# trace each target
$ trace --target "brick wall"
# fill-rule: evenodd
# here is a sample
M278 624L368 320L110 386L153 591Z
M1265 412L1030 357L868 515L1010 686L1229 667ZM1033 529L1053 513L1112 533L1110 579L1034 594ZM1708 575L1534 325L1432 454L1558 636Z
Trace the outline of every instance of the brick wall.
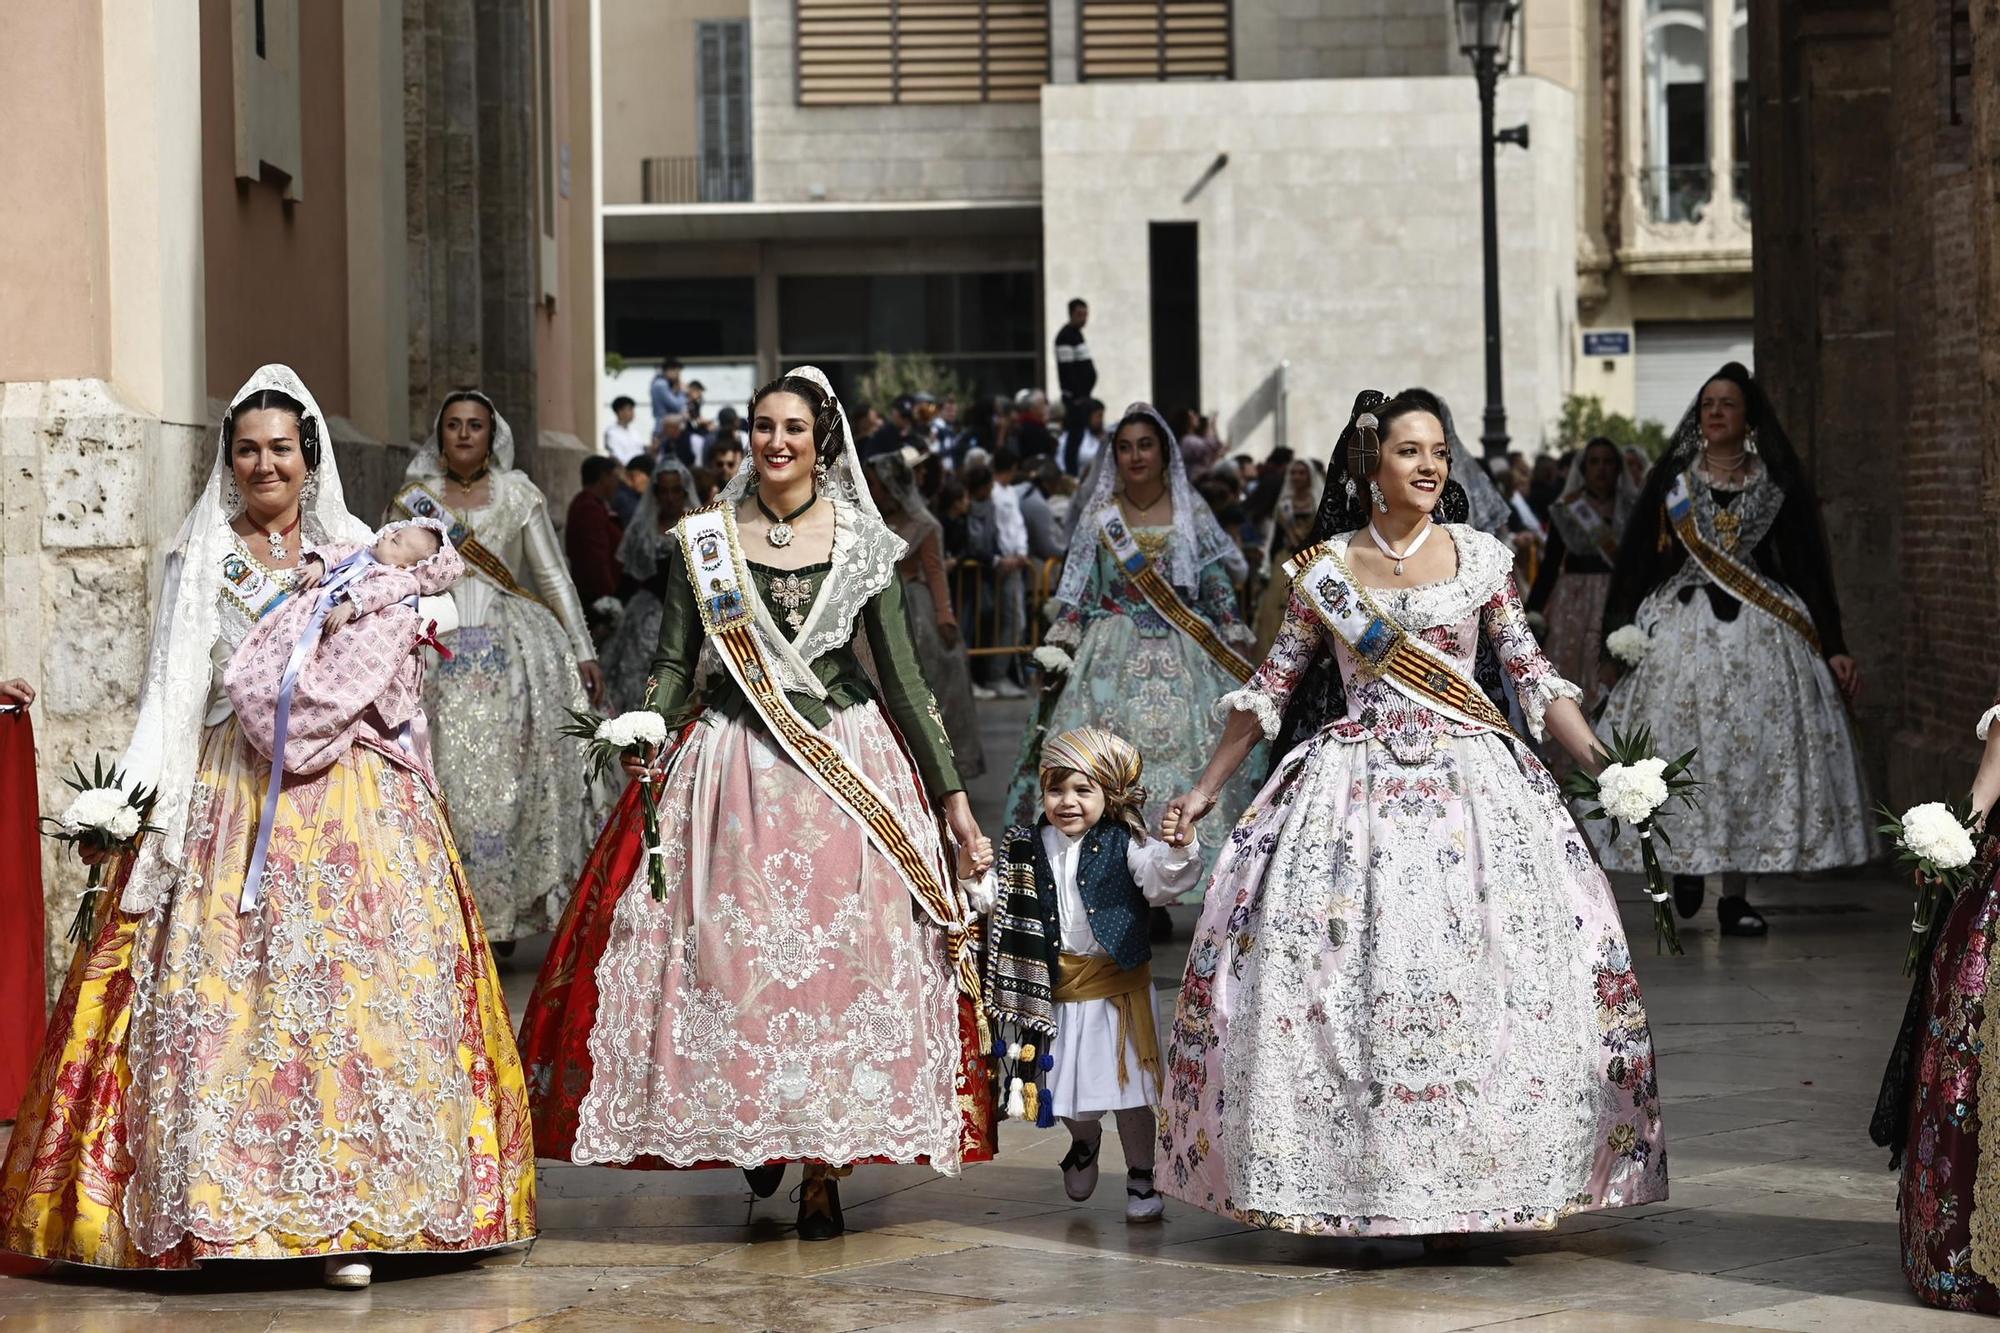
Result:
M1756 113L1758 363L1791 428L1809 450L1824 509L1850 641L1869 681L1858 717L1878 792L1895 805L1961 792L1978 756L1971 725L1992 698L2000 667L2000 619L1995 613L1994 430L1982 364L2000 354L1991 268L1995 219L1987 170L1976 167L1974 107L1952 125L1943 89L1948 5L1936 0L1879 0L1872 4L1791 1L1752 8Z

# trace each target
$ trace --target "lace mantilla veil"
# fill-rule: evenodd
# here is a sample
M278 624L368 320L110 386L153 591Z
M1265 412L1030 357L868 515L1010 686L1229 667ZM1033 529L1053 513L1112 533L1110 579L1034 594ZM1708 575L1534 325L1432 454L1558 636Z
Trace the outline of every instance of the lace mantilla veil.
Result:
M130 783L158 787L154 819L162 831L143 838L121 900L122 911L149 912L185 866L185 847L205 712L212 685L212 655L219 632L224 558L235 546L230 524L244 509L227 458L231 413L238 404L261 390L279 390L301 403L318 426L320 459L300 494L304 545L368 542L372 530L348 512L325 416L296 373L288 366L273 364L260 367L236 393L213 435L214 452L206 485L182 524L164 564L137 724L120 765Z
M631 578L642 583L654 577L667 541L672 538L659 530L658 488L663 485L677 485L683 495L682 514L693 512L700 505L693 479L682 464L676 461L660 466L648 488L635 509L633 517L620 542L616 553L622 571Z
M1179 442L1162 414L1149 403L1134 402L1126 410L1100 450L1071 510L1069 548L1054 600L1065 605L1080 605L1101 545L1101 514L1115 502L1119 492L1115 447L1116 434L1137 418L1146 421L1158 431L1165 454L1174 509L1174 539L1169 551L1167 576L1170 583L1185 594L1197 591L1201 572L1211 563L1240 557L1240 550L1220 526L1206 501L1192 488Z
M843 446L824 483L834 500L868 515L880 523L881 515L867 486L857 448L845 409L824 373L814 366L803 365L786 372L785 378L803 379L816 385L825 395L834 416L834 435ZM752 460L748 456L719 494L718 501L733 508L749 494L756 475Z

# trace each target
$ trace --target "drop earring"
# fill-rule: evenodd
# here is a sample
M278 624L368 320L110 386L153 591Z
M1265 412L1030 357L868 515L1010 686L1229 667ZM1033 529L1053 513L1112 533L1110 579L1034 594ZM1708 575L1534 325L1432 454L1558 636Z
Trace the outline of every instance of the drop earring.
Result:
M1369 487L1374 506L1378 512L1387 513L1389 509L1384 493L1376 480L1370 480Z

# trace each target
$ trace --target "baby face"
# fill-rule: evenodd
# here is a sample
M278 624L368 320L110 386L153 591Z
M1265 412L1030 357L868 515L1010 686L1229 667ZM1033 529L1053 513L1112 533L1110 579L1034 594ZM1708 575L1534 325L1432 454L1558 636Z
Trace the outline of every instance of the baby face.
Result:
M372 549L373 556L380 564L402 568L412 567L441 551L442 537L436 530L426 526L412 524L396 528L377 539Z

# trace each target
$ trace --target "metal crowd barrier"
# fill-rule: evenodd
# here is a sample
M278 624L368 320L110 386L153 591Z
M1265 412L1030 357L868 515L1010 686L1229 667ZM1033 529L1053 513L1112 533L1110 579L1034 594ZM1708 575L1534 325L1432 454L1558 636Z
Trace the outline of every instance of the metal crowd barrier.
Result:
M1023 627L1024 643L1012 646L994 646L989 641L999 632L998 608L990 594L995 583L985 562L971 559L960 560L951 571L950 590L962 640L970 656L1012 656L1031 652L1041 645L1044 626L1042 609L1058 584L1064 560L1058 556L1031 565L1027 572L1027 593Z

